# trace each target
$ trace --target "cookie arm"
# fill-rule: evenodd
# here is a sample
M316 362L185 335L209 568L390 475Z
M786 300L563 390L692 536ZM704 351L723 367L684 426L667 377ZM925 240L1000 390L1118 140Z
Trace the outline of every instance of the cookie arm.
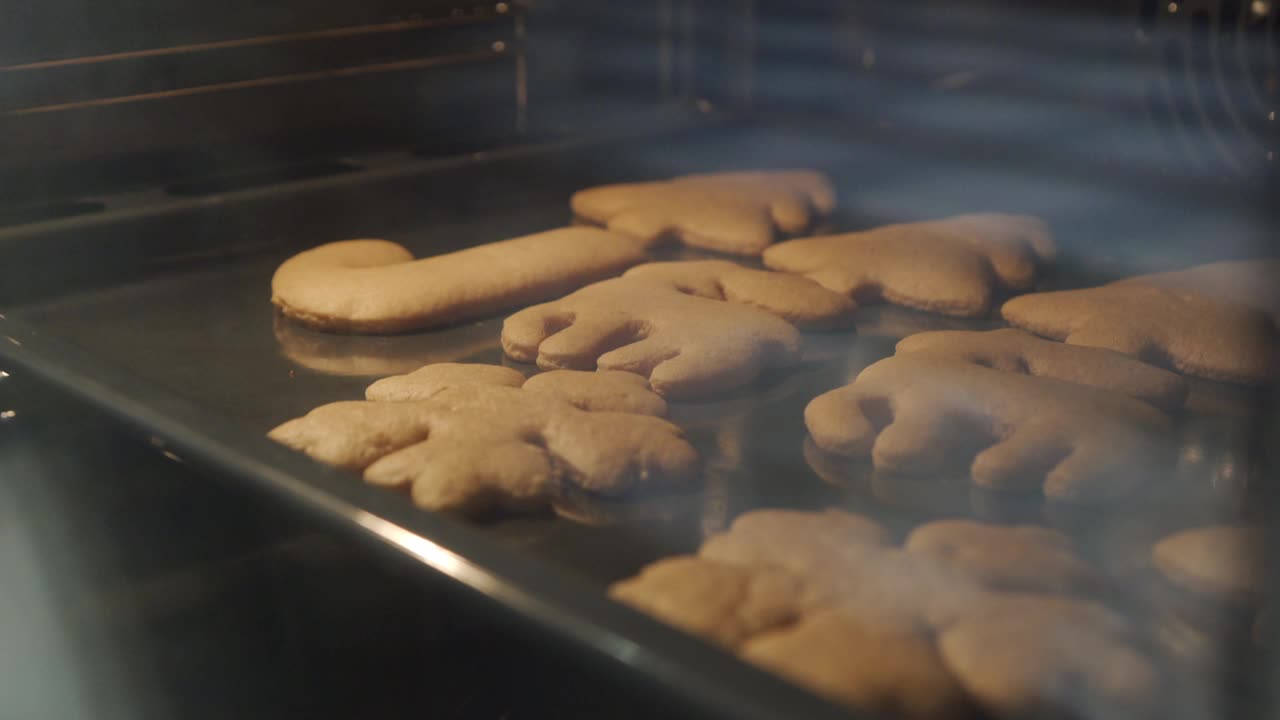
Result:
M546 338L569 326L574 321L575 315L573 311L552 302L527 308L510 316L504 321L501 337L501 344L506 355L516 361L531 364L537 360L539 347Z
M804 414L806 425L815 442L821 449L850 457L865 457L870 455L878 430L864 411L864 405L873 402L888 402L882 394L870 395L857 385L849 385L818 396L807 405Z

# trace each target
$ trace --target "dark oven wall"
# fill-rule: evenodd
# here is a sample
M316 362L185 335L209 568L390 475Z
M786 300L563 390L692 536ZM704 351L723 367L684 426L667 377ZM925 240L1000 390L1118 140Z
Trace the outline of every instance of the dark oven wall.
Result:
M137 0L108 3L80 0L3 2L4 23L0 23L0 133L7 149L0 156L0 174L8 206L97 190L252 167L271 167L311 158L389 145L404 146L510 135L517 126L517 40L522 12L514 3L424 0L378 0L374 2L308 2L296 1L204 3Z
M1051 145L1095 161L1148 162L1158 173L1200 171L1206 178L1231 179L1257 175L1274 162L1280 104L1280 3L1238 0L1104 0L1021 2L1010 0L901 0L889 4L870 0L762 0L757 5L757 69L754 90L757 108L778 110L802 107L864 120L870 126L912 126L917 137L943 143L974 138L989 139L992 146Z
M0 186L0 226L95 211L94 194L162 183L181 192L217 190L219 174L259 183L351 171L343 156L383 149L445 156L515 142L577 136L718 112L839 126L852 144L909 156L934 151L973 165L999 162L1088 178L1103 168L1110 179L1174 181L1227 194L1273 167L1276 142L1278 3L1225 0L945 1L935 0L658 0L606 4L587 0L308 2L284 0L206 4L141 0L106 4L80 0L3 0L0 33Z
M756 116L840 128L847 140L840 151L850 158L842 184L859 214L886 221L980 209L1036 212L1052 218L1073 246L1096 258L1127 253L1138 262L1194 263L1222 257L1255 255L1275 251L1273 207L1280 101L1280 3L1239 0L1094 0L1022 2L1011 0L900 0L890 3L867 0L761 0L755 4L754 71L748 97Z
M380 0L376 2L278 0L211 4L141 0L107 4L83 0L4 0L0 10L0 133L6 148L0 155L0 219L12 224L93 211L80 198L109 191L268 168L294 168L265 181L349 170L333 157L380 150L408 150L431 155L453 155L532 139L571 136L625 126L648 127L652 112L680 113L668 105L691 106L688 18L696 2L668 0L608 4L574 0Z

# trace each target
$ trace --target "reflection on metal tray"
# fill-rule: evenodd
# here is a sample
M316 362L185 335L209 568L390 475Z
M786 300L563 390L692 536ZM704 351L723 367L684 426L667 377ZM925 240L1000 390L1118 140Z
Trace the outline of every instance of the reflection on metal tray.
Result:
M991 326L889 307L864 308L856 333L810 334L806 361L794 371L762 378L755 386L702 402L672 404L671 418L686 429L706 461L706 483L702 492L621 502L566 495L552 514L467 526L413 509L405 498L364 486L357 479L318 465L264 439L267 429L325 402L358 398L372 378L442 361L501 362L499 318L433 332L387 337L334 337L296 327L275 317L268 302L270 274L292 248L333 239L299 218L297 231L274 250L241 255L158 276L121 272L116 281L63 288L53 298L5 309L0 357L55 381L109 410L170 453L227 473L421 562L561 637L616 661L617 668L676 691L702 709L727 717L841 717L844 712L605 599L602 588L664 555L690 551L741 512L760 507L843 507L875 515L900 532L928 517L957 515L1047 523L1075 533L1103 565L1121 572L1160 532L1236 514L1248 485L1242 444L1250 423L1248 398L1231 388L1199 383L1196 394L1204 401L1180 418L1182 461L1155 500L1102 510L1059 507L1035 497L984 494L960 479L889 478L823 454L807 443L801 410L813 396L849 381L865 366L892 353L896 339L919 330ZM549 179L514 206L502 206L494 196L463 210L431 204L420 208L416 224L371 227L423 254L519 234L568 221L567 191L601 178L536 157L508 162L505 171ZM668 139L612 152L622 178L660 156L674 159L690 149ZM784 136L786 163L824 166L824 143ZM239 232L208 239L212 259L220 243L235 244L249 229L232 204L221 219ZM865 226L876 220L851 214L837 220L842 230ZM725 157L696 144L685 163ZM443 181L424 176L417 191L426 199ZM266 206L282 213L298 211L284 195ZM780 165L779 157L750 156L735 161ZM1049 282L1069 287L1074 277L1064 272ZM742 136L723 147L742 148ZM360 183L358 172L339 181Z

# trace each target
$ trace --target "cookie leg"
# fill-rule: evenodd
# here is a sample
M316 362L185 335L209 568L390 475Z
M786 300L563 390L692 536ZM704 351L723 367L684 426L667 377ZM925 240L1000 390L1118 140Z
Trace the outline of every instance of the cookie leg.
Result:
M683 433L678 427L661 419L616 413L600 412L573 416L572 420L565 420L543 435L545 446L565 484L600 496L615 496L639 490L663 491L673 486L681 485L697 477L699 469L698 453L685 441Z
M756 356L734 357L710 355L705 352L683 352L663 361L654 367L650 375L650 383L654 391L665 397L691 397L697 395L707 395L748 384L762 371L760 360Z
M1011 290L1028 290L1034 283L1037 271L1036 263L1027 247L1013 243L1003 245L993 244L985 247L985 253L993 273L1000 281L1003 286Z
M844 270L837 267L829 267L807 272L803 272L803 276L832 291L854 298L857 294L868 295L865 291L860 292L859 283Z
M608 229L634 237L645 243L646 247L651 247L674 235L674 226L666 210L662 206L656 207L641 207L623 212L611 218L607 224Z
M772 221L782 233L791 234L801 233L808 229L812 221L812 216L810 210L810 204L805 196L798 194L792 196L780 197L771 202L769 209Z
M421 467L431 462L433 457L450 450L446 444L440 443L437 438L432 437L385 455L365 468L363 476L367 483L394 490L408 490L412 485Z
M925 473L939 471L947 459L954 418L933 408L919 410L904 406L894 416L893 421L881 430L872 447L872 457L876 467L898 472Z
M471 517L484 515L497 509L535 509L546 502L555 474L546 452L540 445L524 442L508 442L497 445L437 444L429 451L420 445L389 456L371 466L364 475L369 482L396 476L409 479L412 485L411 495L415 505L424 509L454 512Z
M425 440L429 429L412 407L407 405L372 408L368 402L339 402L317 408L306 416L288 422L271 431L268 437L324 463L352 471L359 472L384 455Z
M603 314L586 317L579 317L567 327L543 340L538 349L537 362L542 369L575 369L584 370L595 369L600 356L636 340L641 335L641 329L637 324L618 314Z
M531 307L515 313L504 321L501 337L501 342L505 355L519 362L532 363L537 359L540 344L548 337L568 327L574 320L575 316L573 312L561 309L552 304L546 304Z
M975 457L971 467L971 477L978 486L993 490L1037 489L1043 484L1046 474L1057 465L1070 453L1072 449L1062 444L1049 431L1034 428L1018 428L1007 438L981 452Z
M1111 454L1095 448L1076 448L1045 477L1044 490L1047 497L1065 501L1084 502L1107 500L1126 495L1143 482L1147 465L1136 458L1116 460Z
M597 367L601 370L619 370L649 377L655 367L679 354L679 350L655 338L646 338L615 349L599 357Z
M804 412L806 425L816 445L823 450L850 457L866 457L870 454L878 429L866 411L873 406L887 408L889 400L881 394L869 394L854 384L821 395L810 402Z
M1134 328L1106 322L1087 322L1069 333L1063 341L1069 344L1105 348L1140 358L1150 355L1149 342L1145 337L1136 332Z

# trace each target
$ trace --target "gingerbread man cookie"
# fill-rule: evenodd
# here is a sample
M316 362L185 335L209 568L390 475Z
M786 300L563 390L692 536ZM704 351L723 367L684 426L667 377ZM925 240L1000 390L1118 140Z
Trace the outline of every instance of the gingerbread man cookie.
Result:
M860 304L883 302L952 315L970 317L986 315L998 293L1030 290L1042 268L1055 258L1055 246L1046 225L1035 217L993 214L971 214L933 221L891 225L861 232L796 239L767 248L763 256L764 264L771 269L803 275L834 291L850 297Z
M647 377L655 392L669 398L706 395L748 384L767 369L788 367L800 361L802 353L800 333L790 324L773 314L753 307L688 295L665 283L626 276L597 283L558 300L518 311L504 322L502 344L507 356L522 362L535 362L542 368L621 370Z
M272 430L269 437L326 463L361 473L370 484L407 490L419 507L476 516L497 510L525 511L546 509L563 485L599 495L620 496L644 490L676 487L693 482L699 475L698 455L677 426L653 416L621 412L585 411L555 392L514 386L515 377L486 370L451 370L436 374L441 388L424 392L425 399L396 402L341 402L328 404ZM483 373L493 376L479 382L475 376Z
M1144 402L1063 381L1007 373L957 360L920 353L895 356L878 362L861 372L852 384L817 397L805 410L805 422L815 442L822 450L851 457L870 457L878 468L913 474L938 472L948 464L948 456L982 448L972 460L970 475L975 484L997 491L1040 486L1050 499L1073 501L1102 500L1124 495L1161 468L1168 451L1167 438L1173 426L1167 417Z
M1275 324L1267 313L1252 306L1229 302L1191 290L1182 289L1177 278L1147 276L1093 288L1032 294L1012 299L1003 305L1000 313L1011 324L1041 335L1071 344L1105 348L1183 373L1213 380L1244 383L1261 383L1274 374L1279 346Z
M794 234L806 231L820 218L831 213L837 203L834 190L825 175L813 171L795 170L721 173L692 175L665 181L610 185L582 190L572 196L571 205L576 216L641 240L649 245L674 237L691 246L740 255L757 255L780 234Z

